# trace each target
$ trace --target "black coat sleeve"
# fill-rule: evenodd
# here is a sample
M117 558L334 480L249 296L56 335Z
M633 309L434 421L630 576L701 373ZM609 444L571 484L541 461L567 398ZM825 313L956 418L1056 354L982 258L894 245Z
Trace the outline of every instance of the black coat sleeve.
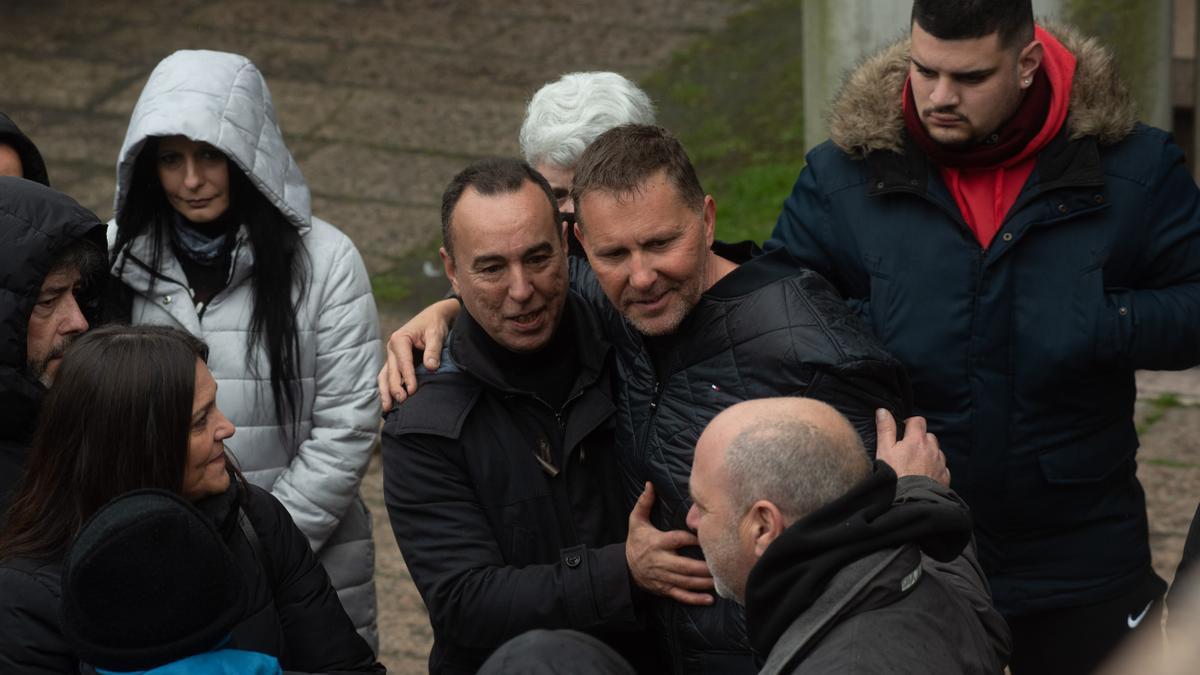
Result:
M78 663L64 640L59 621L59 590L33 573L5 567L0 569L0 673L17 673L33 675L45 675L77 672Z
M385 673L384 667L377 663L370 647L357 633L331 585L328 575L312 553L307 541L278 500L260 488L249 486L242 506L261 541L275 604L283 631L284 654L280 661L285 670L319 673Z
M623 542L599 547L576 546L559 551L558 561L519 567L508 564L468 470L451 459L457 441L424 434L392 434L386 426L382 437L385 462L385 497L392 526L410 573L428 609L431 623L439 638L466 647L490 649L523 632L536 628L627 629L636 625Z
M818 342L812 340L813 329L804 321L794 329L792 344L797 346L793 353L799 370L804 370L804 364L811 364L817 371L801 395L830 404L848 418L858 432L868 452L874 457L876 446L875 410L883 408L891 412L901 424L912 412L911 388L906 370L866 328L845 303L834 287L826 279L808 270L794 277L789 304L802 309L813 325L818 327L824 339Z

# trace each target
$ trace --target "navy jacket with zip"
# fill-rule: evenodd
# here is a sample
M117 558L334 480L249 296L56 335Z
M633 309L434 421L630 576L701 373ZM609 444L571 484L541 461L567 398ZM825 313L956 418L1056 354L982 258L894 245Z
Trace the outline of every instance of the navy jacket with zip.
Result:
M972 506L981 561L988 572L998 609L1009 616L1100 601L1127 591L1151 572L1144 494L1135 476L1134 369L1178 369L1200 363L1200 193L1184 165L1183 154L1164 131L1134 124L1128 98L1106 54L1096 43L1066 32L1058 36L1078 60L1068 123L1038 157L1034 171L988 249L982 249L960 215L937 170L904 133L898 105L907 67L905 42L864 63L834 106L833 140L813 149L767 247L781 246L830 280L907 368L912 382L916 413L927 417L947 456L954 488Z

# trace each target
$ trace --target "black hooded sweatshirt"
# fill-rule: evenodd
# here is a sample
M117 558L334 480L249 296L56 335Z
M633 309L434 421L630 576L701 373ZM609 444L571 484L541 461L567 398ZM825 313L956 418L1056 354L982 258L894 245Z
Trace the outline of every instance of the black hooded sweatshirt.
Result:
M760 656L765 656L794 619L812 605L834 575L850 563L876 551L912 543L918 544L925 553L936 560L949 561L961 552L970 539L971 518L965 511L936 504L918 503L895 507L897 479L895 472L885 463L877 460L871 475L842 496L794 523L766 550L751 572L747 583L746 612L751 644Z
M105 249L105 227L95 215L64 194L28 180L12 177L0 177L0 522L20 479L45 388L28 370L26 338L29 319L44 280L58 254L65 246L84 238L93 242L102 253ZM92 279L85 280L86 296L79 299L88 322L95 323L98 302L88 299L99 297L107 271L101 268Z
M11 146L17 152L22 162L24 178L33 181L49 186L48 173L41 154L36 146L7 115L0 113L0 143Z
M1005 668L1011 645L1009 630L992 604L984 575L969 543L971 530L969 510L952 491L926 478L913 476L899 480L889 465L877 460L870 476L833 501L795 522L768 547L748 576L746 591L746 614L749 636L764 675L814 675L831 672L947 673L997 674Z

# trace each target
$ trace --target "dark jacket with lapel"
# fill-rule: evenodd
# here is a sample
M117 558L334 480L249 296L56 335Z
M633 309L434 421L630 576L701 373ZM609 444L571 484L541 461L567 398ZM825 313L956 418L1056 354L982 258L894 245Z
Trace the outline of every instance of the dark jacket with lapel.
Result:
M419 391L389 414L383 430L385 495L392 526L409 570L428 608L435 639L429 662L431 673L473 673L504 641L533 628L572 628L591 632L623 650L632 636L623 633L637 627L624 547L627 519L618 488L613 447L614 412L609 350L586 306L572 294L563 321L573 321L580 370L565 404L557 410L530 392L517 389L466 338L467 332L482 331L466 311L461 314L438 373L422 375ZM537 460L540 443L552 445L558 474L552 477Z

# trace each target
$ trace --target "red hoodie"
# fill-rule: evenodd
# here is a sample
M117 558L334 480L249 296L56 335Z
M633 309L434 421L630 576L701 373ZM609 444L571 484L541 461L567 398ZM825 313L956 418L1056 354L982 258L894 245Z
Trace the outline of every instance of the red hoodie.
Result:
M1061 129L1066 120L1076 63L1076 59L1058 40L1039 26L1035 28L1035 38L1043 44L1044 54L1041 68L1050 83L1050 101L1045 123L1028 144L1014 155L984 168L969 168L940 165L939 170L964 219L983 248L987 248L998 231L1034 168L1037 155ZM906 119L915 120L910 85L906 82L903 99ZM924 136L921 140L931 141L919 122L909 125L910 131Z

